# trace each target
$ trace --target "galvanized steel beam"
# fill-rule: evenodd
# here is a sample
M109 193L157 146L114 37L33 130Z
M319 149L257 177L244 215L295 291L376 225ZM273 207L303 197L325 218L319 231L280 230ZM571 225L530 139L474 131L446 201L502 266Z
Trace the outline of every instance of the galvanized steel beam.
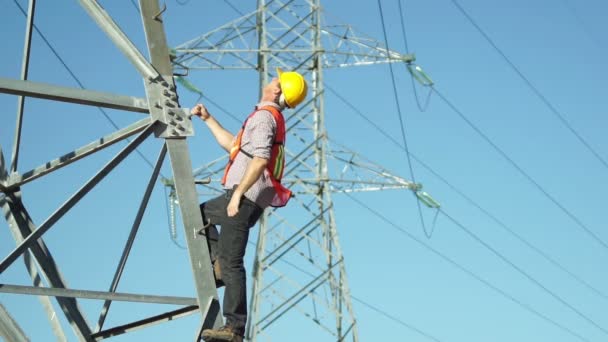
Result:
M21 80L15 80L0 77L0 93L19 95L78 104L130 111L142 113L148 113L148 105L145 99L127 96L68 87L64 87L50 84Z
M115 292L117 288L133 245L136 236L142 220L155 184L158 178L166 153L166 145L163 145L160 152L156 163L145 191L133 224L125 246L110 286L109 292ZM105 319L111 305L111 301L107 300L104 303L95 331L98 332L102 329Z
M222 326L223 322L206 238L204 235L199 234L203 224L202 216L200 211L190 157L184 130L182 133L172 137L165 135L159 135L167 138L166 142L175 181L175 187L180 206L184 228L184 234L188 248L198 301L202 316L202 329ZM168 103L177 103L177 96L170 93L176 91L173 79L173 68L171 64L168 47L162 21L162 13L157 0L140 0L141 13L152 63L163 79L168 94L159 94L155 88L155 84L147 83L147 92L151 105L150 110L153 117L158 110L163 110L164 114L170 114L163 106L168 104L165 98L175 96L174 101ZM164 122L171 127L171 122ZM153 108L159 104L161 108ZM166 115L165 119L172 120Z
M21 174L13 174L9 177L10 181L6 185L7 189L19 187L29 182L63 167L92 154L112 145L142 131L151 124L151 118L145 118L116 132L98 139L82 147L63 156L48 162L34 169Z
M145 140L152 132L154 125L149 125L143 132L126 147L121 151L105 166L68 200L42 224L39 228L34 231L5 258L0 264L0 274L4 272L15 260L29 248L47 231L68 211L83 197L104 178L123 160Z
M106 12L96 0L79 0L81 5L98 25L108 36L140 73L146 79L158 77L158 73L154 68L139 51L126 35Z
M34 19L36 0L29 0L25 36L24 48L21 73L21 80L27 80L28 75L31 46L32 31ZM19 153L21 136L24 105L24 96L18 96L18 104L16 125L10 171L15 172L17 171Z
M9 314L0 302L0 337L4 338L6 342L28 342L30 341L27 337L23 331L19 326Z
M106 300L143 303L182 305L195 305L197 301L193 298L172 296L162 296L126 293L106 292L98 291L82 290L59 288L50 288L27 286L8 284L0 284L0 293L9 293L29 295L37 295L58 297L67 298L75 298L99 300Z
M170 321L193 314L199 309L197 304L158 315L126 324L118 326L93 334L92 337L97 341L131 332L162 323Z

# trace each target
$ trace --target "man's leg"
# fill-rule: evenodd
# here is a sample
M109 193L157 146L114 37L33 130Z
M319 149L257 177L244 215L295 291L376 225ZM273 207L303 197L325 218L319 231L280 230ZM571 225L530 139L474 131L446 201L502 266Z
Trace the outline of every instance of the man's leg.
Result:
M227 214L226 210L229 198L227 192L221 195L201 204L200 203L200 208L203 220L203 225L207 226L205 232L209 246L211 259L213 263L218 257L218 247L219 233L216 225L222 225L227 218Z
M254 203L244 198L241 202L238 215L231 217L226 217L222 225L218 243L218 259L222 269L222 277L226 287L224 292L223 309L227 327L222 331L207 330L202 335L210 340L218 340L233 341L233 338L241 338L244 333L247 316L246 275L243 258L245 253L250 227L252 227L260 216L263 210ZM231 333L239 336L233 337Z

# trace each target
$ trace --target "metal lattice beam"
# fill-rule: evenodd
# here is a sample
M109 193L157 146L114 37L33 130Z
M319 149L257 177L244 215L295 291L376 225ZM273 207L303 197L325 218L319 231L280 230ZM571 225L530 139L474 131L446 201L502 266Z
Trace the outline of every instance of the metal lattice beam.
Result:
M96 0L79 0L80 4L139 72L144 80L146 95L145 99L27 81L35 2L30 0L21 80L0 79L0 93L16 95L20 98L10 169L5 164L1 146L0 149L0 204L18 246L0 262L0 274L12 265L16 259L23 256L34 283L32 287L0 285L0 292L18 293L55 297L72 328L77 339L81 341L94 341L166 321L195 312L201 313L202 328L217 327L223 323L205 236L198 234L202 223L186 139L193 134L192 125L187 114L179 105L162 19L162 12L157 0L140 0L141 15L151 60L147 61ZM44 234L48 231L144 141L153 133L164 143L140 204L130 235L108 293L69 289L43 240ZM181 212L184 222L197 298L185 298L116 293L116 289L166 153L169 157L175 181L175 194L182 201ZM19 158L24 97L30 97L142 113L147 117L29 171L20 174L17 166ZM97 173L69 198L38 227L33 223L21 198L21 187L36 179L42 178L120 141L127 139L135 134L139 134ZM111 302L117 300L190 305L185 308L106 330L100 331ZM77 302L77 298L101 299L106 301L100 317L97 332L93 333ZM56 321L49 300L43 302L58 340L67 340ZM30 257L30 253L36 260L49 287L41 287L41 280Z

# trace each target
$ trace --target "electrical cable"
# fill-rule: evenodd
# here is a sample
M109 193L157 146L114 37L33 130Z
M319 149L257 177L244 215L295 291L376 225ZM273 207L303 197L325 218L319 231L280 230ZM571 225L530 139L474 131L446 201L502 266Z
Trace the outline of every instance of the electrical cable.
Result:
M351 294L351 298L355 301L374 311L391 320L409 329L414 331L423 336L429 339L434 341L441 342L439 339L405 322L393 315L389 314L383 310L379 309L379 308L364 301L356 297Z
M519 300L491 283L447 256L427 244L422 240L418 238L380 213L376 211L350 194L348 193L343 193L348 197L363 208L382 220L390 226L403 234L410 239L416 242L434 254L471 277L480 282L490 289L494 291L518 305L527 311L567 333L577 338L582 341L590 342L591 341L552 319L533 308L529 305Z
M569 217L585 232L592 238L608 250L608 244L604 241L589 228L577 217L558 201L523 169L485 134L476 126L453 104L443 95L438 91L436 87L432 87L433 91L464 121L479 135L491 146L530 182L546 197L565 213Z
M575 216L552 196L537 182L533 179L484 134L476 127L458 110L443 96L439 93L435 87L431 87L431 90L435 92L473 128L479 134L502 155L519 171L530 181L548 198L573 220L594 239L600 243L604 248L608 248L608 245L602 240ZM570 129L572 133L576 135L587 148L608 167L608 165L591 147L567 122L563 117L555 108L525 76L498 47L493 41L481 28L456 0L451 0L494 48L530 87L563 123ZM405 28L403 11L401 5L401 0L399 0L399 5L402 21L402 32L404 39L404 43L406 47L406 51L409 50ZM593 292L599 293L597 290Z
M43 33L38 28L34 23L34 28L38 34L42 39L51 51L76 82L81 89L86 89L83 84L67 64L63 58L59 54ZM120 129L118 125L112 120L107 112L101 107L97 107L98 109L112 126L116 129ZM137 149L135 151L153 170L154 166L153 163L144 155ZM27 13L22 7L17 0L13 0L13 1L21 11L23 15L27 17ZM131 141L128 137L126 140L130 142Z
M415 185L416 181L406 136L405 129L405 124L401 110L393 67L390 61L391 57L390 53L388 53L389 63L388 62L394 95L400 127L401 135L410 173L411 179ZM386 31L386 27L381 2L381 0L377 0L378 5L386 49L390 52L390 47L388 41L388 37ZM422 209L419 198L416 195L416 200L419 216L423 230L427 238L431 238L432 234L427 232L426 225L423 216Z
M545 292L571 310L584 320L608 335L608 331L592 319L583 313L554 292L549 289L544 285L522 269L479 237L461 223L448 214L443 209L439 209L442 214L472 238L492 252L495 255L513 268L519 273L535 284Z
M497 45L492 39L465 10L456 0L450 0L477 30L496 51L515 72L526 84L541 101L548 107L551 112L587 149L590 152L603 164L606 169L608 169L608 162L602 158L596 150L584 139L580 133L578 133L566 119L546 97L523 73L510 59Z
M496 223L508 233L537 253L556 267L568 275L573 279L604 299L608 300L608 295L599 290L566 268L561 264L546 253L510 228L493 214L483 207L469 196L455 186L414 154L412 153L412 159L419 164L456 193ZM370 119L356 107L326 83L324 86L363 119L385 137L401 149L404 149L396 139L395 139L383 129Z
M370 303L351 294L350 293L350 297L355 301L378 313L386 318L395 322L421 335L438 342L442 342L428 333L421 330L409 324L398 318L394 315L389 313L385 310L371 304ZM306 275L312 278L316 278L317 276L305 270L291 262L282 258L278 260L288 265ZM257 247L256 244L251 241L248 241L248 245L255 247Z
M601 49L602 49L602 45L586 24L585 22L580 16L575 9L568 0L564 0L561 2L563 2L565 6L575 19L579 25L580 26L581 26L583 30L595 45Z
M240 15L243 16L244 16L244 13L241 11L233 4L228 0L224 0L225 3L229 6L236 12Z
M135 0L130 0L131 2L131 3L138 12L139 14L140 12L139 6L136 4Z
M410 71L410 79L416 102L418 108L421 112L425 112L429 106L432 93L432 89L429 89L424 105L421 104L418 93L416 83L413 75ZM398 4L400 16L400 20L402 35L404 42L405 50L407 54L410 54L409 46L406 32L405 17L402 5L402 1L398 0ZM411 62L407 63L411 65ZM408 66L406 64L406 69Z

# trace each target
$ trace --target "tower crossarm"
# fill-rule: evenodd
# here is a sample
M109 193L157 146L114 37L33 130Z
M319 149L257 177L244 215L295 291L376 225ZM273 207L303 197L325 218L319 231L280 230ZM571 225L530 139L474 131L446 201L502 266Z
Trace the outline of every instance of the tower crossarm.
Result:
M404 54L387 49L382 43L359 32L351 25L323 25L320 31L322 46L320 51L312 51L309 32L312 28L306 25L306 18L294 17L294 21L281 20L276 12L268 15L266 21L273 24L266 32L269 42L267 51L263 51L259 48L256 18L258 11L253 11L208 32L177 46L172 49L174 67L188 70L239 69L258 69L257 58L260 53L269 52L280 54L282 59L293 61L295 65L302 63L310 54L321 53L323 68L333 68L369 65L394 62L412 63L416 57L412 54Z

